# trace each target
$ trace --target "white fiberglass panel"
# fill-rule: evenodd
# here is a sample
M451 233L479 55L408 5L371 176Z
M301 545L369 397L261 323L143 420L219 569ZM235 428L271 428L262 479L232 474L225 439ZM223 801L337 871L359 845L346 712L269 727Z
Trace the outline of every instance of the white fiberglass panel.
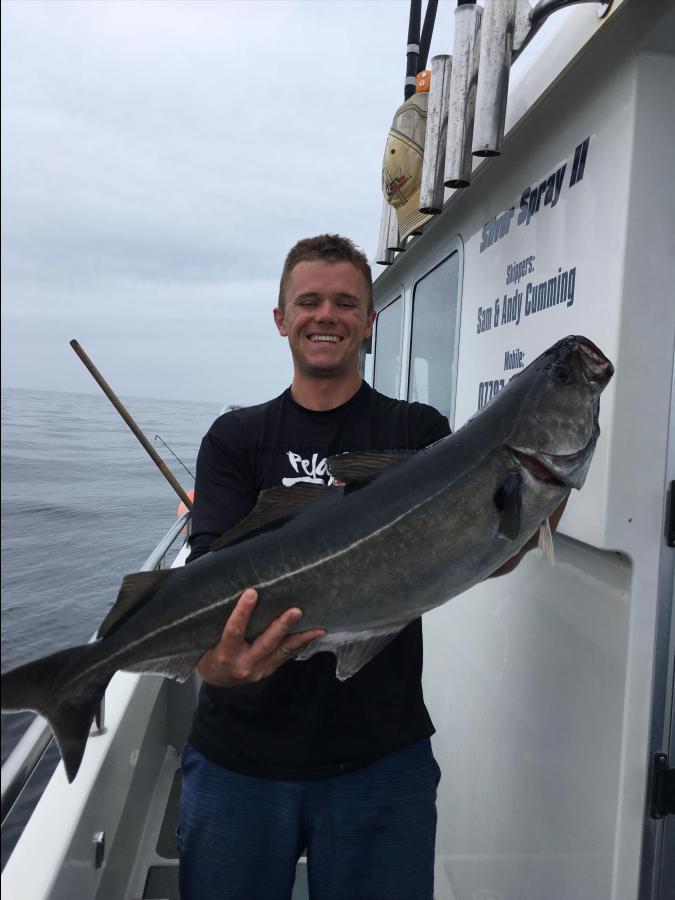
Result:
M594 550L567 538L556 538L556 563L551 566L537 550L529 554L518 569L519 593L508 590L515 574L489 580L424 617L425 661L424 693L437 731L432 743L442 771L438 802L436 899L441 900L598 900L611 896L620 763L631 570L625 559L614 553Z
M600 404L600 436L585 488L571 498L565 517L564 532L594 545L606 547L607 514L613 416L622 372L620 325L626 300L623 289L626 224L628 220L635 117L635 68L628 64L613 69L611 76L589 63L573 69L548 101L506 143L498 165L486 166L476 212L464 234L465 259L455 428L459 426L503 388L508 381L557 340L571 334L583 335L595 342L617 367L617 376L604 392Z

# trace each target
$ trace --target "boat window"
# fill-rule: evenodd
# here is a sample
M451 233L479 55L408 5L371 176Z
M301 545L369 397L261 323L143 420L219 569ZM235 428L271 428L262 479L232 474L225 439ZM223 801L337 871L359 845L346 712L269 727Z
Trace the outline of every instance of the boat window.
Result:
M454 398L458 292L458 254L454 253L417 282L413 296L412 329L408 391L408 399L432 405L452 421Z
M388 396L399 399L402 347L403 303L400 295L377 314L376 325L375 351L373 385L376 390Z

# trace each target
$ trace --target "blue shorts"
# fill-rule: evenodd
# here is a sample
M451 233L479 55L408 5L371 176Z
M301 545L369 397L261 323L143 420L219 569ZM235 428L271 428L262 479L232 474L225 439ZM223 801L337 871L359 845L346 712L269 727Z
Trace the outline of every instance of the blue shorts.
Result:
M441 776L428 739L397 751L391 752L365 768L325 779L309 781L280 781L237 774L212 763L188 743L183 754L183 785L179 833L181 900L290 900L298 858L306 847L310 899L315 900L432 900L436 819L436 790Z

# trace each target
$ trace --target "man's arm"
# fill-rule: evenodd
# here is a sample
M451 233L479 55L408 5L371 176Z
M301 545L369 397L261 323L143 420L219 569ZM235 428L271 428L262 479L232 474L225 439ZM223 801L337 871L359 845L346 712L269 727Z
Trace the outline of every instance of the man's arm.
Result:
M516 568L527 553L538 545L538 536L539 532L537 531L516 555L506 562L488 577L496 577L510 573ZM569 492L561 503L551 515L549 518L550 527L552 532L556 530L566 505L569 498Z
M208 552L213 542L241 521L254 507L258 495L245 446L245 438L243 426L231 413L216 420L202 441L198 455L195 485L195 495L189 541L191 549L188 564Z
M412 445L416 451L423 449L451 434L447 417L443 415L434 408L423 404L412 404L419 408L414 419L414 435L412 441Z

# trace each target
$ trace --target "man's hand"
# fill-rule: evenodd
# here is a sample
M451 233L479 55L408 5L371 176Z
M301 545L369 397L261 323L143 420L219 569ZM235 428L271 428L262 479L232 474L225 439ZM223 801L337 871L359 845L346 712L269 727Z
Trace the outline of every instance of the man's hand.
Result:
M245 638L246 630L257 601L257 592L250 588L243 592L230 616L224 629L219 643L203 654L196 669L205 681L212 684L226 687L258 681L270 675L302 647L327 633L322 628L288 635L290 630L302 616L302 611L296 607L287 610L269 625L267 629L250 645Z
M509 573L515 569L521 561L527 552L537 547L539 531L537 531L516 555L506 562L488 577L497 577ZM550 516L549 521L551 531L555 532L569 498L569 492L563 500Z

